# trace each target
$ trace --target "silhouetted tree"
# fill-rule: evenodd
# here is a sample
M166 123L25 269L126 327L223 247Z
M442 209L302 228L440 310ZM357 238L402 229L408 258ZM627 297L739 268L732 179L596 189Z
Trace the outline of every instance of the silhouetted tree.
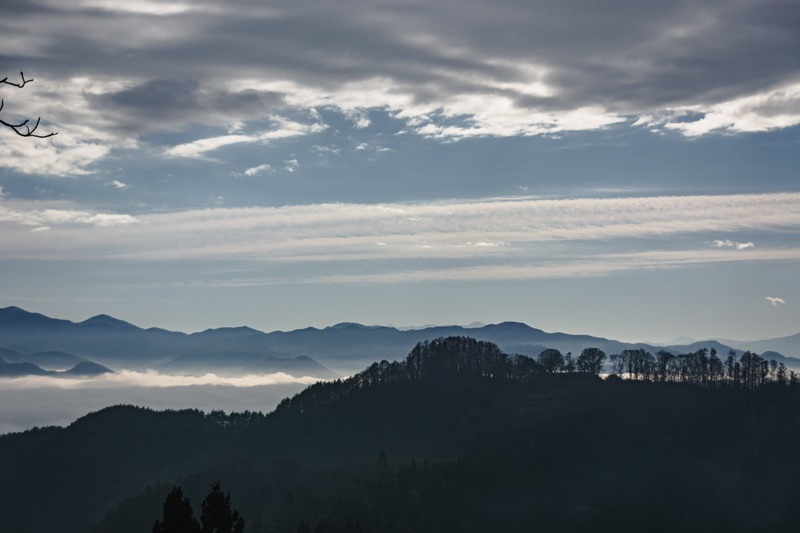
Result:
M629 378L636 379L649 379L653 377L655 373L656 360L650 353L642 349L630 349L623 350L621 356L624 362L625 368Z
M729 383L734 383L734 369L736 362L736 355L734 350L729 350L727 359L725 363L727 378Z
M245 525L244 520L236 509L231 508L229 493L225 494L221 491L220 483L216 482L212 487L202 504L202 511L201 520L203 533L243 533Z
M564 358L560 351L556 349L549 348L542 351L538 356L539 363L543 366L545 371L549 373L554 373L560 371L564 364Z
M672 379L675 371L675 355L662 349L656 355L656 360L655 379L658 381L664 382Z
M576 363L572 356L571 352L568 352L564 357L563 371L568 373L576 371Z
M718 385L724 381L725 373L725 365L721 359L717 355L717 351L712 347L709 353L708 368L708 378L709 382Z
M606 358L606 354L598 348L591 347L583 350L579 356L576 363L578 371L598 375L602 371L604 362Z
M511 378L522 381L526 381L543 372L543 367L537 361L530 357L523 355L517 354L511 357Z
M52 132L45 134L36 133L42 117L38 117L33 127L29 125L30 119L25 119L20 122L10 122L0 119L0 125L4 126L10 129L20 136L25 137L47 138L56 135L58 132ZM0 84L10 85L19 88L23 88L26 84L35 81L32 79L25 79L24 74L20 71L21 82L17 83L9 81L7 77L0 79ZM4 105L4 100L0 98L0 112L2 112Z
M188 499L184 497L183 492L181 487L177 486L170 491L165 500L163 506L163 517L161 521L156 521L152 530L153 533L200 533L201 530L200 525L194 517L192 507Z
M619 354L612 354L610 357L613 372L620 376L626 371L627 367L627 361L626 357L623 352Z

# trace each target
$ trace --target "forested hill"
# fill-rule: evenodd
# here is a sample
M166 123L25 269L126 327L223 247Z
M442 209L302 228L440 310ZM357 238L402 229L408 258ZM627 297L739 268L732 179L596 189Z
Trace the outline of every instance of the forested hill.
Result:
M376 363L352 378L317 384L283 403L271 415L157 411L119 405L85 417L66 428L48 428L0 437L0 499L3 503L3 532L150 532L168 492L177 484L197 506L212 484L219 480L246 521L246 532L350 531L798 531L800 521L795 505L800 497L800 402L796 377L776 380L757 355L734 363L730 380L724 371L711 379L707 352L667 361L666 374L623 372L626 379L597 377L591 371L555 372L553 367L524 356L508 356L490 343L464 338L448 338L418 344L404 361ZM589 353L579 368L591 370Z

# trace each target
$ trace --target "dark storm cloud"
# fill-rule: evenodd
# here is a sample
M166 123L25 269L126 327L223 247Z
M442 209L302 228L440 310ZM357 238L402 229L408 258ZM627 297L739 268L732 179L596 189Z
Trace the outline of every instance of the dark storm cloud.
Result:
M117 125L123 130L137 132L149 130L172 129L186 122L217 120L224 125L227 117L246 114L255 115L267 113L270 109L282 106L282 96L276 93L264 91L246 90L238 92L230 92L214 88L204 87L196 80L157 80L148 81L126 89L92 96L96 107L110 110L118 116ZM201 116L206 120L198 120Z
M63 111L65 117L81 106L104 117L94 128L133 135L159 128L175 130L190 124L238 123L269 113L284 104L302 107L329 106L344 109L383 108L408 118L417 117L415 130L427 136L459 138L476 135L533 135L553 131L600 128L638 115L673 116L675 109L717 115L692 129L694 135L716 130L759 131L796 124L800 63L800 8L791 0L628 1L480 0L393 1L357 0L266 3L241 0L179 2L84 0L67 4L53 0L4 2L0 9L0 31L8 36L0 68L16 70L21 63L52 82L56 79L86 101ZM771 110L784 109L776 119L758 102L729 107L736 99L765 95ZM455 128L435 120L437 116L475 118ZM74 79L108 82L108 86L89 90ZM669 119L655 118L646 123L666 125ZM774 96L769 92L788 87L793 90ZM746 114L758 120L741 121Z

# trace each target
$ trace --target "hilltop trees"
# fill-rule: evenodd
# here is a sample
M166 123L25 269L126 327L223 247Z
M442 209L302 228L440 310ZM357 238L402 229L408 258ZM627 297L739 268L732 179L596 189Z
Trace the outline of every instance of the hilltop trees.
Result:
M584 349L579 356L576 362L577 370L580 372L584 372L599 375L603 368L603 364L606 358L606 354L601 350L593 347Z
M538 360L546 372L553 373L560 371L564 365L565 361L564 357L558 349L544 349L538 356Z
M536 359L521 354L507 355L495 344L466 337L453 336L418 343L403 361L384 361L373 363L370 367L348 379L317 383L311 386L303 393L281 402L277 410L299 410L350 395L354 391L389 385L414 380L430 380L443 381L463 376L531 382L546 374L571 373L575 372L598 375L609 369L619 376L634 380L685 383L711 387L726 386L751 389L774 383L786 386L799 383L797 376L780 362L771 363L756 354L745 352L738 361L732 353L724 363L713 350L700 349L695 352L677 355L663 350L654 355L643 349L627 349L609 357L597 347L585 348L574 361L569 353L564 356L559 350L550 348L543 350ZM610 369L604 364L610 359Z

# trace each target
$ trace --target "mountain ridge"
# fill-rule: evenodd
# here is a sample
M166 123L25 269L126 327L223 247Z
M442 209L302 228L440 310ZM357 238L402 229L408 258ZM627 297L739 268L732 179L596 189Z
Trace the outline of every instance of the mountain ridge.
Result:
M64 351L111 366L138 369L171 365L170 361L191 359L192 354L220 353L226 351L264 355L265 359L269 357L309 357L333 373L348 374L355 372L378 356L391 360L403 358L408 347L421 341L454 335L467 335L496 343L506 352L534 356L547 347L577 356L583 348L596 347L610 355L628 349L642 349L655 353L660 350L678 353L713 348L722 353L732 350L738 355L746 350L776 352L789 367L800 369L800 359L791 356L800 354L800 334L764 341L757 346L769 346L771 341L780 341L786 350L759 350L755 344L730 345L711 339L686 345L663 346L646 343L630 343L591 335L544 331L521 322L509 321L477 327L451 326L434 326L421 329L403 330L390 326L365 325L352 322L343 322L323 328L310 327L294 330L265 332L246 326L212 328L192 333L177 332L159 328L145 329L102 313L79 323L53 318L12 306L0 310L0 346L20 352ZM797 350L788 342L797 339ZM216 365L225 361L218 359Z

